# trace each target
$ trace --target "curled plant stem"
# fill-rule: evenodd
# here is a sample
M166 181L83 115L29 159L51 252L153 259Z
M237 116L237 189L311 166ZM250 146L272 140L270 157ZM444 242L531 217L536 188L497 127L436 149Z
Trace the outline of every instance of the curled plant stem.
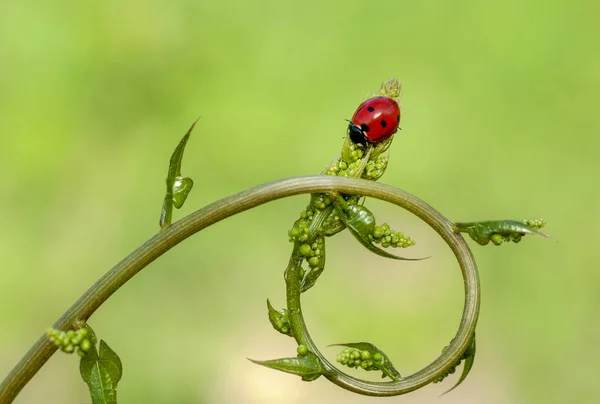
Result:
M353 377L342 372L331 364L320 352L310 336L303 318L300 297L301 292L300 279L301 257L296 246L292 252L286 272L287 307L290 324L298 345L304 345L320 359L324 368L323 375L336 385L356 393L372 396L394 396L408 393L433 382L457 363L470 344L474 333L479 311L480 298L479 279L475 260L465 240L453 230L453 224L433 208L413 195L386 185L370 182L359 190L344 193L373 197L398 205L419 217L437 232L453 251L462 271L465 289L465 303L461 322L456 335L445 352L432 363L419 371L407 377L392 382L370 382Z
M342 387L359 393L373 395L396 395L414 390L437 378L458 361L465 350L474 331L479 311L479 284L476 265L467 244L461 236L452 232L452 224L434 209L419 199L405 192L390 186L366 180L328 176L306 176L280 180L258 186L215 202L195 212L163 229L116 265L102 277L62 315L52 327L63 330L74 329L77 322L85 321L117 290L141 270L174 246L199 231L226 218L271 201L298 194L335 192L372 197L393 203L417 215L438 232L454 252L460 264L465 284L465 306L457 334L447 350L436 360L421 371L395 382L387 383L368 382L353 378L337 370L319 354L307 331L301 314L299 282L288 283L288 305L291 309L290 318L298 340L303 342L310 350L318 354L326 367L325 376ZM30 349L0 385L0 404L11 403L20 391L48 360L57 349L44 334ZM299 278L299 266L291 265L289 276Z

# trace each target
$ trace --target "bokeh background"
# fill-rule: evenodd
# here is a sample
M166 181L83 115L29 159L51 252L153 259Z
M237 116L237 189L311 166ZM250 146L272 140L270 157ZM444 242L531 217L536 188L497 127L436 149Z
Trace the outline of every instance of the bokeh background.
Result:
M363 403L388 402L433 403L598 403L600 279L597 237L600 224L599 150L600 36L598 3L562 1L302 1L158 1L48 2L24 0L0 5L0 210L0 377L4 377L29 347L101 274L157 231L169 154L192 122L202 116L189 143L183 169L197 184L177 218L222 197L277 178L318 173L339 152L348 119L360 102L393 75L404 81L401 130L392 147L390 168L381 180L420 196L450 218L459 221L543 216L550 222L546 229L559 243L528 236L520 245L473 247L480 267L483 294L476 363L468 380L452 394L439 397L457 378L402 397L379 399L354 395L321 379L310 383L251 364L245 357L264 359L295 355L295 343L273 331L266 318L266 297L279 307L284 305L283 271L291 248L286 232L308 200L306 196L275 202L225 221L189 239L143 271L113 296L91 319L91 326L120 354L125 368L118 395L122 403ZM308 325L317 342L334 358L337 351L329 343L368 340L385 349L404 376L428 364L453 337L462 309L462 279L449 250L421 221L389 205L368 201L378 218L410 234L419 243L406 255L433 255L426 263L396 263L368 254L346 233L328 241L328 266L317 286L303 297ZM18 397L17 403L85 403L90 401L73 356L55 355Z

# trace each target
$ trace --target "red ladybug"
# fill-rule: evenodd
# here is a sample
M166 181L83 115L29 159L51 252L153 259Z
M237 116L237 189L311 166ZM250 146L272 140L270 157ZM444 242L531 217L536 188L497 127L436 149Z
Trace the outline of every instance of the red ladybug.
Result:
M392 98L380 96L369 99L360 104L353 116L349 124L349 129L350 138L353 142L366 146L367 142L372 144L380 142L387 139L397 132L400 119L400 109L398 103Z

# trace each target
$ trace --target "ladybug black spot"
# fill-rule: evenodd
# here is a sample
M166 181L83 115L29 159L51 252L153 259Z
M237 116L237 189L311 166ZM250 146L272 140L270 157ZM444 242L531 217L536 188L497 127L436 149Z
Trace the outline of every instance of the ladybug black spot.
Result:
M384 129L387 125L387 122L385 120L381 120L380 123L380 124Z
M366 123L362 123L360 126L360 127L363 132L367 132L371 129L369 127Z
M371 106L370 106L367 108L369 112L374 112L374 108Z
M400 115L397 115L397 122L400 122Z

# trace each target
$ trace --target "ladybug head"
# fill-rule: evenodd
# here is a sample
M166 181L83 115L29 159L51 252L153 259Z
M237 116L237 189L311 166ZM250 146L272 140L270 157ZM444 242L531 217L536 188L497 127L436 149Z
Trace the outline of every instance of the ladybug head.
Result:
M348 121L349 123L348 130L351 141L364 147L366 147L367 143L368 142L367 137L363 130L357 125L350 121Z

